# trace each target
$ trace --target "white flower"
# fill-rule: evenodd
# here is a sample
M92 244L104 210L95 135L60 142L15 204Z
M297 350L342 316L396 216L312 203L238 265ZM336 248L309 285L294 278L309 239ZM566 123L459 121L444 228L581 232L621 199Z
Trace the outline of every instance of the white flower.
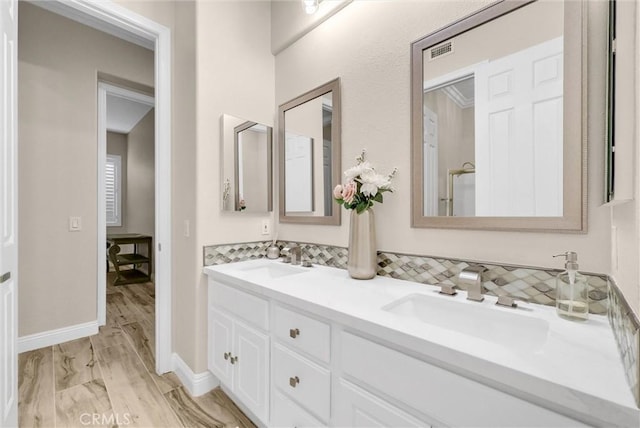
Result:
M361 176L365 173L370 171L373 172L373 168L369 162L365 161L349 169L344 172L345 180L347 182L353 181L356 177Z
M362 184L361 191L365 196L372 197L377 194L379 189L387 189L390 187L391 183L388 176L385 176L376 172L372 169L365 171L360 175L360 181Z

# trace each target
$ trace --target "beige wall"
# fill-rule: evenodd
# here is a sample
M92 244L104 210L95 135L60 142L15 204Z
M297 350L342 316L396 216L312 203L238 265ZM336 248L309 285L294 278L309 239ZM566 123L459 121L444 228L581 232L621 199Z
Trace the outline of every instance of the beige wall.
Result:
M219 139L221 134L219 117L225 113L238 117L246 118L271 126L274 122L274 59L270 52L270 3L262 1L223 1L217 2L203 1L197 3L196 25L197 43L197 173L198 190L197 194L198 222L197 248L199 252L194 267L199 277L196 287L197 302L192 309L196 316L195 344L197 351L195 365L191 366L196 372L206 370L206 279L202 272L202 246L212 244L254 241L271 238L261 234L261 219L272 219L271 214L221 212L220 205L222 186L219 169L220 161Z
M50 13L25 2L20 2L19 19L19 157L20 263L19 336L27 335L96 320L96 295L97 269L104 270L104 264L97 265L97 192L96 188L97 162L97 72L100 71L153 87L153 53L144 49ZM81 216L82 231L68 232L68 216Z
M481 26L452 38L453 46L453 52L429 61L428 56L428 49L425 53L424 79L427 81L484 61L501 58L563 35L564 21L564 6L562 1L539 1L497 19L489 26ZM514 28L519 30L518 36L511 36ZM438 2L431 2L433 7Z
M338 76L342 79L343 130L343 170L350 166L363 145L368 148L368 158L383 172L396 166L400 169L394 184L397 192L385 196L385 204L376 206L377 218L378 248L382 250L549 267L562 267L561 263L550 256L569 249L579 253L581 268L587 271L609 272L610 215L606 208L601 208L603 165L602 142L604 133L602 121L589 121L589 231L585 234L573 234L415 229L410 227L410 43L415 40L481 7L490 2L370 2L360 1L352 4L281 53L276 58L276 102L280 103ZM594 28L589 35L589 118L603 117L604 101L604 83L603 41L604 15L600 14L602 7L598 2L588 2L591 23ZM283 224L279 226L279 238L346 246L348 241L348 222L343 221L340 227ZM375 32L370 31L375 22Z
M127 138L128 148L127 165L127 188L125 225L128 232L145 234L155 236L155 167L154 163L155 141L154 117L155 109L151 109L131 131Z

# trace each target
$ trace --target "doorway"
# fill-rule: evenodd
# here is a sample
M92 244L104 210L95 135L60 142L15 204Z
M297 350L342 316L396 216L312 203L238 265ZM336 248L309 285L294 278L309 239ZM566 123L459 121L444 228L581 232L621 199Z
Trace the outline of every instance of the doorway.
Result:
M155 160L154 164L155 174L154 206L155 216L153 258L155 267L156 309L155 337L156 359L155 369L159 373L164 373L172 370L171 337L171 150L171 35L169 29L149 19L110 2L94 2L83 0L75 2L54 1L50 2L39 2L37 5L57 14L150 49L154 51L155 113ZM97 253L97 272L101 275L104 284L106 253L106 239L102 233L102 251ZM103 174L103 169L97 167L96 189L98 181ZM106 320L103 315L101 319L97 319L95 325ZM98 215L102 215L105 210L97 209ZM96 277L97 285L101 280Z
M155 169L154 98L150 95L105 82L98 83L98 227L98 260L106 260L107 275L99 271L97 280L98 286L97 308L99 325L105 325L107 313L107 284L113 286L146 283L153 288L154 265L153 248L155 225Z

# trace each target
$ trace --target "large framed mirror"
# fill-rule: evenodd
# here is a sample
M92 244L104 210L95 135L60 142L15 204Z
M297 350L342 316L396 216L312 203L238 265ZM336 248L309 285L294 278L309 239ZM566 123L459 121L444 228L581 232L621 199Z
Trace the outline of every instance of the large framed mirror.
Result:
M340 225L341 208L333 201L332 189L341 181L341 144L340 140L341 125L340 81L339 77L284 104L279 107L279 194L280 222L329 225Z
M583 2L500 1L412 43L412 227L439 228L586 232L586 158L586 24L583 18Z
M273 200L272 187L272 127L259 123L230 115L224 114L222 118L222 142L221 146L222 172L222 211L231 212L248 212L263 213L272 211Z

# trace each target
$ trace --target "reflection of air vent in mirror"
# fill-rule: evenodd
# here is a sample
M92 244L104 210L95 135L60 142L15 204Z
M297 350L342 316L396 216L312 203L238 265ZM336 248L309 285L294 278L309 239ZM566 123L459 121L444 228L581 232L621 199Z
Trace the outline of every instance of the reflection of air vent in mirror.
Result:
M429 61L434 60L440 57L453 53L453 43L451 40L430 49L429 54Z

